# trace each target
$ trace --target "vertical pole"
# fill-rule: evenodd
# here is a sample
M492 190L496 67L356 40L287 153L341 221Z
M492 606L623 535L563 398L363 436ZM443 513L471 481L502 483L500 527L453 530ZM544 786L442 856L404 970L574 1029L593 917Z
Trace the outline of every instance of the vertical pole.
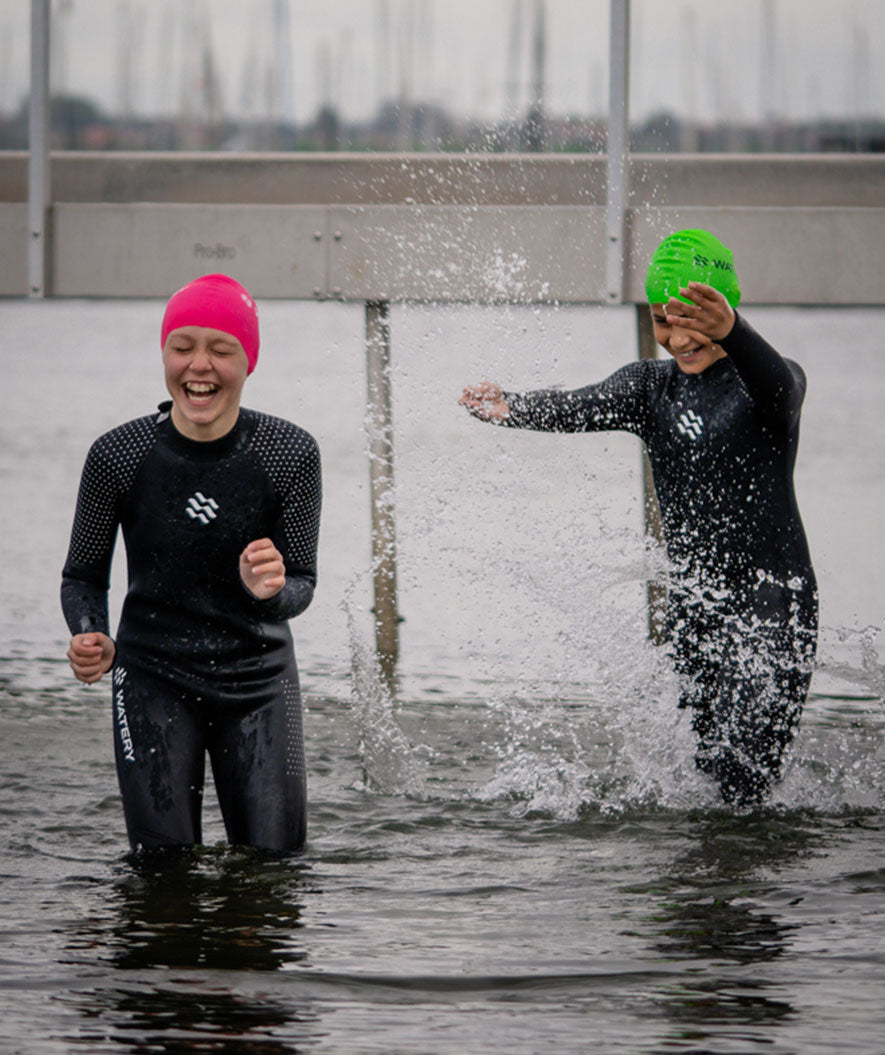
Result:
M777 59L777 18L774 0L762 0L760 44L760 110L759 117L762 130L762 150L771 152L774 148L774 132L777 109L776 87L777 81L776 63Z
M50 183L49 151L50 141L50 87L49 83L50 25L50 0L31 0L31 69L29 115L29 225L28 272L29 296L42 299L48 293L48 264Z
M663 536L661 516L647 451L643 448L642 456L643 466L643 487L645 526L646 534L654 539L659 545L663 546ZM655 644L661 644L664 636L664 621L666 605L666 587L660 582L649 580L647 584L647 595L649 638ZM635 307L639 355L640 359L657 359L657 344L654 338L652 323L648 305L638 303Z
M607 145L606 288L607 303L620 304L624 298L625 244L626 205L629 188L629 64L630 0L610 0L609 105Z
M368 410L367 421L370 467L375 631L376 649L382 676L388 687L392 686L399 648L397 592L395 515L393 465L393 435L391 402L389 303L385 301L366 302L367 388Z

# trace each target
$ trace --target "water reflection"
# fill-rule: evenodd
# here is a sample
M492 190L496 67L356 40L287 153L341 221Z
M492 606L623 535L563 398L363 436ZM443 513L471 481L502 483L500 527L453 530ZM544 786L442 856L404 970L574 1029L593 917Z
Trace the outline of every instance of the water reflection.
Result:
M299 941L303 894L309 887L309 871L291 860L224 848L201 848L172 857L131 861L111 890L109 918L80 923L68 946L82 957L83 950L91 947L108 970L99 985L77 994L78 1008L93 1034L98 1019L103 1033L131 1052L242 1051L245 1045L254 1053L293 1052L292 1039L305 1040L316 1034L316 1016L309 1006L297 1006L290 998L291 988L252 981L256 973L275 972L288 965L305 962L306 954Z
M306 956L294 940L302 912L299 885L305 874L287 858L274 859L244 851L194 850L169 860L151 859L136 861L131 872L117 883L116 897L119 920L111 937L111 953L115 965L124 969L160 967L196 967L216 969L272 971Z
M757 1027L781 1025L795 1016L795 1008L782 996L786 988L762 966L775 963L788 949L797 926L780 918L770 905L760 904L770 886L761 873L776 872L798 858L814 853L822 839L821 832L803 825L803 817L772 812L747 816L721 813L689 819L691 846L672 862L661 883L667 890L653 918L654 950L672 960L703 961L703 978L686 974L685 984L665 995L659 1007L677 1028L678 1036L684 1040L687 1028L695 1041L725 1030L746 1034ZM759 974L733 968L760 967Z
M742 964L774 960L784 952L789 933L796 928L780 923L769 913L755 911L752 907L724 898L714 896L670 905L663 918L661 939L655 947L670 956L700 957L706 959L729 960Z
M166 988L152 991L137 990L108 993L111 998L104 1014L114 1020L113 1037L121 1050L140 1055L161 1051L165 1053L219 1052L226 1053L242 1053L245 1048L254 1055L277 1055L305 1050L271 1034L280 1031L289 1036L298 1018L288 1006L267 997L242 997L232 992L178 991Z

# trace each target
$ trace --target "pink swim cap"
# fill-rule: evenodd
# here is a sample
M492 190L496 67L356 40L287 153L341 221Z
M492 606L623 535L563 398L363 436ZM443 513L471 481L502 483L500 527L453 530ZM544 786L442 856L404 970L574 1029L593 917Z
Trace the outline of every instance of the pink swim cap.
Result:
M247 356L249 375L253 371L257 362L259 349L259 331L257 306L247 290L233 278L223 274L209 274L197 278L174 293L167 303L161 328L161 347L164 347L169 333L181 327L194 326L215 329L236 337L240 342Z

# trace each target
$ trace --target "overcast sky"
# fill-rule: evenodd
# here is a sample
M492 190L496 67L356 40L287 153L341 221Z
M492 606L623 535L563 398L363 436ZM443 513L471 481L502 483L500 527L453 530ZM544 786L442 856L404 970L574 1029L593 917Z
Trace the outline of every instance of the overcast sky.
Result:
M225 113L259 117L278 110L300 122L312 118L321 102L330 101L347 117L365 118L375 111L380 100L401 97L441 103L456 114L493 120L527 103L532 79L531 42L535 0L132 0L130 0L53 0L56 89L91 97L105 109L152 114L179 112L198 96L203 42L210 39ZM632 0L631 113L636 119L665 108L690 117L754 120L760 117L885 116L885 0ZM545 105L550 114L600 115L607 105L609 0L546 0ZM6 112L19 106L28 93L29 0L0 0L0 108ZM290 48L280 48L279 12L288 7Z

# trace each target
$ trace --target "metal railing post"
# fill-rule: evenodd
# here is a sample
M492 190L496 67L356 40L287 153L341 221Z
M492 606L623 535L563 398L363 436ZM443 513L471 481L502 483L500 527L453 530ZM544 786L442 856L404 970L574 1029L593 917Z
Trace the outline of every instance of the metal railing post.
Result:
M48 283L50 200L50 82L49 74L50 60L50 0L31 0L31 67L29 113L29 134L28 287L29 297L42 298L48 293Z
M611 0L610 9L609 92L609 106L607 144L607 196L605 264L606 268L606 295L608 304L623 303L624 294L626 205L629 191L629 64L630 0Z
M388 687L392 686L399 649L399 617L397 607L397 568L393 463L393 437L390 371L390 346L389 301L367 301L366 306L367 399L367 422L370 468L375 635L377 655L381 674Z
M664 545L661 516L647 451L643 446L642 455L645 532L660 546ZM650 579L647 583L647 598L649 637L654 644L662 644L664 637L664 626L667 592L665 584ZM650 314L647 304L635 304L635 313L639 355L640 359L657 359L657 348Z

